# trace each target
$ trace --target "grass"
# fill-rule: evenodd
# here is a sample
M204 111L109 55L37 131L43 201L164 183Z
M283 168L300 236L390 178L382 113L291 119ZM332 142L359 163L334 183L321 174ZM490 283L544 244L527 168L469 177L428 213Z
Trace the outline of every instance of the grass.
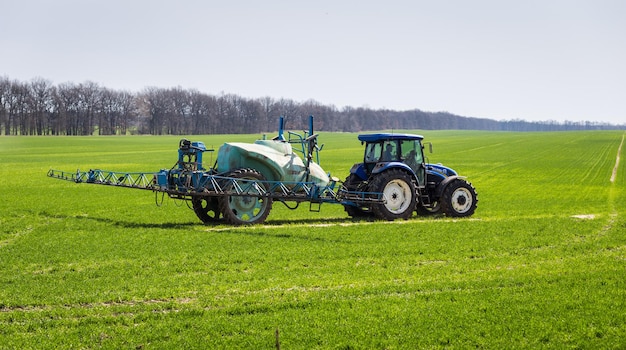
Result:
M435 144L430 160L449 165L468 177L479 192L479 208L472 218L459 220L425 217L391 223L350 221L340 206L324 205L319 213L310 213L306 204L293 211L276 204L265 225L252 227L204 226L184 204L166 200L162 207L155 207L151 192L64 182L44 177L50 167L66 170L96 168L133 171L167 169L176 161L176 137L0 137L0 326L0 348L275 348L277 329L281 348L383 349L430 348L624 348L626 344L626 272L625 167L621 163L615 183L609 181L623 133L616 132L513 133L420 131ZM340 179L346 177L350 166L360 158L362 149L354 134L321 134L320 141L325 143L321 165ZM215 147L227 140L252 141L252 135L193 137Z

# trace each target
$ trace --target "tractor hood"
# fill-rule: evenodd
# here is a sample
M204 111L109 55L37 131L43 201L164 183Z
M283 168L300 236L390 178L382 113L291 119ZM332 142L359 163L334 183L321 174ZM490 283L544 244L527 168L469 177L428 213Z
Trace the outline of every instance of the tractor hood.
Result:
M302 182L307 181L306 167L303 161L298 155L294 153L290 144L284 141L270 140L257 140L254 144L246 143L225 143L219 148L217 158L217 170L222 173L242 168L251 168L260 172L268 181L297 182ZM309 182L314 182L320 186L326 186L329 182L329 177L317 163L311 162L309 166Z
M457 173L457 172L450 168L442 165L441 163L435 164L427 163L426 166L426 170L432 173L436 173L441 174L446 177L459 175Z

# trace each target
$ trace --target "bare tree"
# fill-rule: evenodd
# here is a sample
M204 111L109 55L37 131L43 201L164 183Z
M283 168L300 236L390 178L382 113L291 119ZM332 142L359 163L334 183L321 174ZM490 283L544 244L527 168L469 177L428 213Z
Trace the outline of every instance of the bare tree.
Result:
M79 122L80 116L80 98L79 87L73 83L63 83L58 86L56 92L54 101L55 105L55 108L58 112L59 123L63 126L65 135L80 135L80 126Z
M168 118L171 114L171 104L167 90L154 87L146 88L140 98L142 102L141 102L148 119L148 133L155 135L161 135L165 133L168 122Z
M29 107L30 115L25 126L27 134L34 135L46 135L52 132L54 101L54 88L49 80L38 78L30 82Z
M190 115L192 122L192 130L194 134L207 134L216 133L218 122L216 118L217 112L217 99L213 96L207 95L194 90L190 94Z
M79 122L81 135L91 135L94 131L96 123L96 116L98 113L99 101L103 90L96 83L88 81L79 85L80 107L80 118Z
M0 77L0 135L9 135L10 125L8 121L8 109L9 101L11 97L10 90L11 83L8 77Z
M258 121L262 129L259 131L265 131L269 132L274 130L275 126L274 122L276 117L279 113L278 112L278 106L276 100L270 97L264 97L257 100L260 105L259 112L260 112L259 116Z
M117 124L118 133L122 135L126 134L131 123L134 122L137 116L137 109L136 96L130 92L124 91L118 91L117 94L117 103L119 116Z
M168 99L170 104L169 108L170 110L168 120L168 134L179 135L192 133L191 122L191 116L189 96L190 94L185 90L180 87L178 87L167 90Z
M10 88L10 96L8 100L8 119L10 134L15 135L24 135L26 122L28 111L28 105L27 103L29 95L29 89L27 84L17 81L12 81Z

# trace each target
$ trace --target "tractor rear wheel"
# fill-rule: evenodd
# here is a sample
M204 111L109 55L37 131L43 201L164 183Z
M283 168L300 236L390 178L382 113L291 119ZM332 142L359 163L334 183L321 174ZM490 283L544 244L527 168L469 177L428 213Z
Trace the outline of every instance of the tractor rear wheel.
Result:
M408 219L412 214L416 207L416 189L410 175L403 171L398 169L391 169L375 176L370 185L370 191L382 193L386 202L379 204L374 204L372 207L373 212L378 218L391 221L397 219Z
M457 179L451 182L444 190L441 200L441 208L446 216L455 217L464 217L471 216L477 207L477 203L478 201L476 192L473 186L465 180Z
M219 210L219 205L217 197L212 197L196 196L192 198L192 204L194 212L201 221L206 224L214 223L218 221L221 214Z
M271 210L272 206L272 198L268 197L258 196L229 195L219 198L219 208L226 221L231 224L238 225L256 224L264 222ZM236 180L228 180L222 188L225 191L233 191L235 181L239 188L247 189L253 189L252 183L265 180L262 174L253 169L239 169L227 174L226 177L238 179ZM266 185L257 182L260 187Z

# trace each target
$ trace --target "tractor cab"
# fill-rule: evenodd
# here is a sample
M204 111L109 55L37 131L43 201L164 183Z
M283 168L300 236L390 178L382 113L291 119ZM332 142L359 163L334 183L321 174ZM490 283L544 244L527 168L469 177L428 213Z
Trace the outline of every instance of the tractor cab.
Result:
M364 156L364 161L360 170L360 177L365 179L371 175L378 173L392 167L402 167L414 174L419 184L424 186L425 171L424 159L422 141L423 137L419 135L407 134L400 134L382 133L380 134L369 134L359 135L358 138L361 142L366 144Z

